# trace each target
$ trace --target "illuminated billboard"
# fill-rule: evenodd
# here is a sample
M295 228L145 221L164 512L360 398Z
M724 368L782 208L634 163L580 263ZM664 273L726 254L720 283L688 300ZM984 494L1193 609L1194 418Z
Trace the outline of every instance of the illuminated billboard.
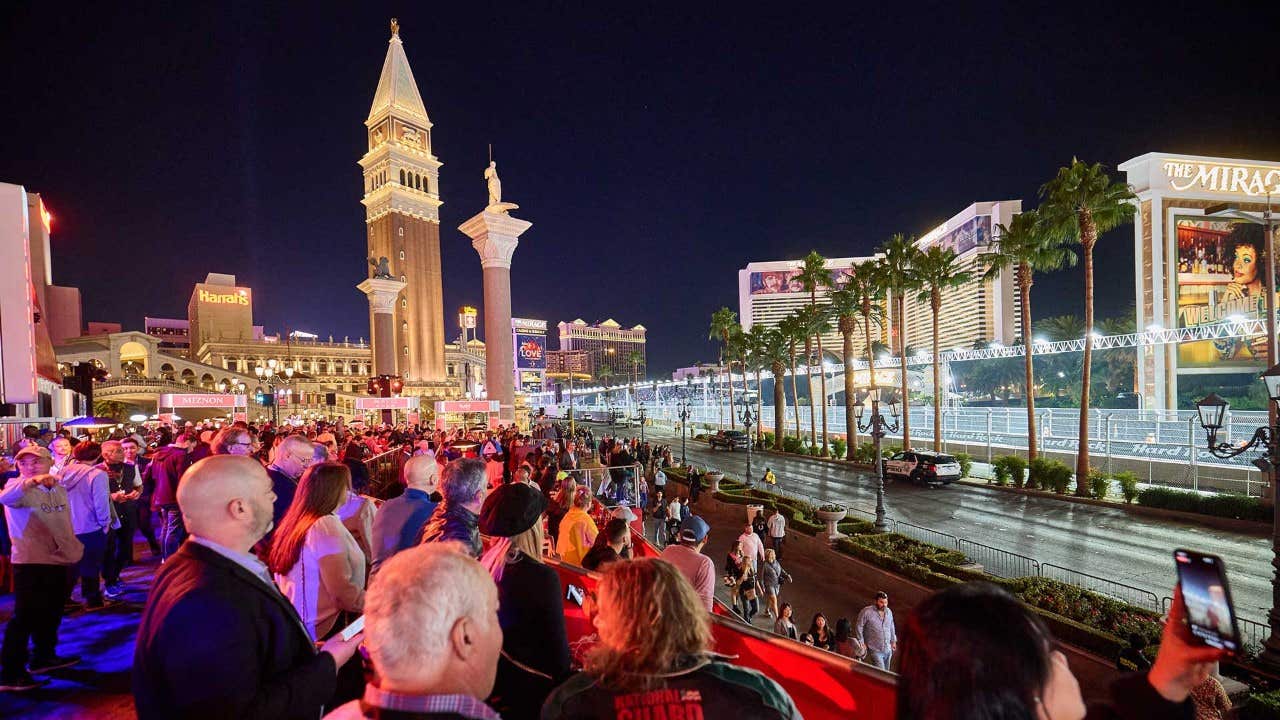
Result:
M779 294L807 294L799 278L800 270L796 269L787 270L750 272L750 295ZM841 288L848 282L851 270L846 268L831 269L831 282L834 287Z
M1263 226L1243 220L1208 218L1201 216L1176 216L1175 223L1177 254L1177 327L1187 328L1233 320L1265 317L1264 273L1260 264L1264 242ZM1253 338L1224 338L1183 343L1178 346L1178 364L1180 369L1212 369L1227 372L1252 372L1264 368L1266 352L1264 334Z
M524 370L546 370L546 335L515 333L514 338L515 369L519 371Z
M926 239L921 245L922 249L935 246L953 250L957 255L961 255L968 251L978 247L984 247L989 243L991 236L991 215L979 215L970 219L959 226L940 235L935 239Z

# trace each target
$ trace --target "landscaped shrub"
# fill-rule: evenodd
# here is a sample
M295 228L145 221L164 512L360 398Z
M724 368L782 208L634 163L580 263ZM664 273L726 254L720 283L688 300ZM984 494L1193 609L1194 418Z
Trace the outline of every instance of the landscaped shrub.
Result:
M1158 642L1163 628L1157 614L1083 589L1074 585L1041 577L1015 578L1007 582L1007 586L1028 604L1120 638L1127 638L1133 633L1137 633L1150 644Z
M1260 499L1238 495L1221 494L1217 495L1204 495L1194 492L1156 487L1147 487L1138 492L1138 501L1144 506L1204 514L1222 517L1262 521L1269 521L1271 517L1271 508L1263 504Z
M1280 690L1267 691L1251 694L1241 706L1238 717L1242 720L1273 720L1280 717Z
M821 448L817 445L808 447L808 454L813 457L819 457L821 453Z
M1051 480L1052 466L1053 461L1044 457L1037 457L1028 464L1027 482L1026 487L1030 489L1049 490L1052 488Z
M838 523L837 528L840 532L849 535L868 535L878 533L873 522L856 519L847 518Z
M1092 496L1098 499L1105 499L1110 489L1111 482L1099 468L1091 468L1089 474L1089 485Z
M962 479L970 476L973 462L971 456L967 453L956 453L955 458L960 466Z
M1049 487L1046 489L1051 489L1058 494L1065 494L1072 484L1073 474L1071 468L1058 461L1054 460L1049 466L1047 478Z
M774 433L766 430L763 434L763 440L765 447L772 448L775 441L775 437Z
M1121 489L1121 493L1126 503L1132 503L1138 496L1138 476L1133 471L1123 471L1115 474L1115 479L1119 484Z
M799 438L791 436L785 436L783 439L783 448L784 452L793 453L799 453L803 451L803 443Z
M873 464L875 455L873 442L866 442L859 445L855 451L855 461L860 463Z
M1025 461L1022 457L1014 455L1005 455L995 459L993 466L997 485L1006 485L1010 483L1016 488L1022 488L1024 484L1024 473L1027 466Z
M695 435L694 435L693 439L699 441L705 441L708 437L708 433L700 433Z
M847 444L845 440L841 438L836 438L831 441L832 456L841 459L845 458L847 449Z

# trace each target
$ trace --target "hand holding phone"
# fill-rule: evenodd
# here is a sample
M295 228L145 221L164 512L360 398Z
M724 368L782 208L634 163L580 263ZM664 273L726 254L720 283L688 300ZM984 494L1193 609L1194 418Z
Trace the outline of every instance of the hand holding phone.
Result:
M583 589L570 583L567 588L566 599L576 604L577 606L582 607L584 600L584 593Z
M363 631L365 622L365 616L361 615L349 625L341 630L339 634L344 641L349 641L356 635Z
M1201 644L1236 654L1241 648L1240 635L1224 565L1220 557L1185 549L1174 550L1174 557L1182 599L1185 606L1187 624L1193 637Z

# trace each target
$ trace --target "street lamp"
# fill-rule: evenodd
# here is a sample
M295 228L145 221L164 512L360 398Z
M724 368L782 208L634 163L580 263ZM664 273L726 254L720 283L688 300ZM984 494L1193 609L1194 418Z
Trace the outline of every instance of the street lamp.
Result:
M741 408L738 414L738 418L743 424L747 439L746 478L746 484L749 488L753 486L752 463L752 447L753 443L751 435L751 428L757 419L752 412L750 401L745 397L739 397L739 404Z
M887 400L892 420L886 420L880 411L880 390L873 387L870 391L859 392L854 408L855 421L860 432L870 431L873 442L873 454L876 465L877 486L876 493L876 510L875 529L880 532L888 531L884 503L885 480L884 471L884 463L881 457L881 441L888 432L895 432L899 430L898 420L897 397L892 394ZM867 400L870 401L870 416L863 422Z
M1267 426L1257 428L1249 439L1239 444L1218 441L1218 433L1222 428L1229 403L1214 392L1197 403L1199 421L1207 436L1207 448L1213 456L1224 459L1235 457L1255 448L1263 450L1263 455L1252 462L1262 473L1271 473L1280 466L1280 427L1273 422ZM1259 657L1262 662L1273 668L1280 667L1280 580L1280 517L1273 517L1272 538L1272 565L1275 570L1272 580L1272 607L1268 614L1269 633ZM1273 411L1270 417L1275 418L1274 410L1280 409L1280 365L1274 365L1261 374Z
M281 384L290 382L295 372L293 367L283 367L283 375L280 364L275 358L268 360L265 366L261 364L256 365L254 370L257 377L266 383L272 399L272 422L273 426L279 425L278 412L278 397L276 393L276 387Z
M678 401L678 411L677 416L680 420L681 438L681 466L686 465L686 438L687 422L691 415L689 401L687 395L681 395Z
M641 439L642 444L646 441L645 436L645 427L647 416L647 410L643 401L641 401L638 406L638 415L640 423Z

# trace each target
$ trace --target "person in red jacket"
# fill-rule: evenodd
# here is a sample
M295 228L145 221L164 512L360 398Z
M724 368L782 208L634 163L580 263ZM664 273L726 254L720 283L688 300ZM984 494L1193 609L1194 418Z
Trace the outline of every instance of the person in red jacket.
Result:
M198 439L194 432L188 430L177 435L171 444L158 450L154 453L146 471L153 482L152 508L159 513L161 525L160 545L162 562L177 551L187 534L177 499L178 486L183 474L190 465L190 454L198 444Z

